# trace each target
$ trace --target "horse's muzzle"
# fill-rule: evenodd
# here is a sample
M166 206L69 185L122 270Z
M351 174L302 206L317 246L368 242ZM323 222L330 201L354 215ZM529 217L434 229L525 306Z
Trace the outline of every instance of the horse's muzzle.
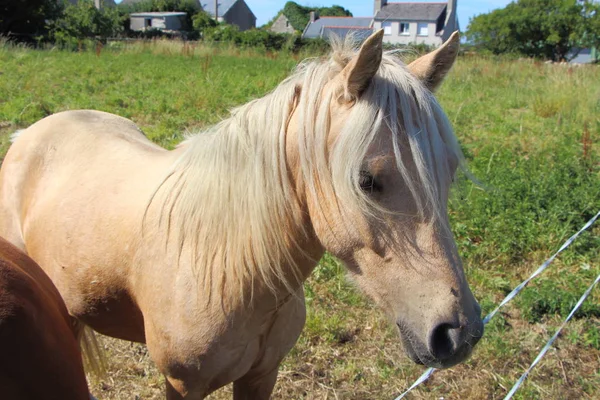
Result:
M405 350L408 356L416 363L436 368L448 368L466 360L470 355L473 348L481 338L484 330L483 323L478 315L476 320L463 325L454 324L446 322L439 323L428 333L426 342L419 340L417 336L407 327L401 323L397 323Z

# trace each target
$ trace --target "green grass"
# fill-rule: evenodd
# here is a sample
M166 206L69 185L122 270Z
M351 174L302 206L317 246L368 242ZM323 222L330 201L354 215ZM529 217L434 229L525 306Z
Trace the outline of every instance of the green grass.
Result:
M573 68L522 61L506 61L473 57L460 59L437 95L453 124L466 155L468 168L484 185L478 186L462 176L454 189L450 204L450 218L471 286L486 314L600 209L600 67ZM298 61L285 54L262 54L233 49L185 48L176 43L160 42L121 49L106 48L99 56L92 52L75 53L52 50L36 51L0 44L0 147L4 155L10 133L52 113L68 109L91 108L112 112L132 119L157 143L172 148L186 131L198 130L227 116L228 110L270 90L287 75ZM307 398L391 399L409 385L423 371L404 357L396 332L369 300L360 294L346 278L343 266L327 255L305 285L308 309L307 325L296 347L282 366L275 398ZM554 262L547 272L528 287L492 321L472 358L465 364L435 374L412 398L494 399L503 397L569 312L571 307L600 271L600 223L594 225ZM597 288L516 397L522 399L598 398L600 392L600 292ZM113 356L109 377L92 388L101 399L162 398L161 378L148 359L145 348L105 339L106 350ZM212 398L226 398L231 390L226 389Z

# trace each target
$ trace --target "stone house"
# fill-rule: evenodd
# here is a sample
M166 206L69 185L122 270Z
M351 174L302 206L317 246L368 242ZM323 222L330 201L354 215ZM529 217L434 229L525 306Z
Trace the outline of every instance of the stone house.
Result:
M271 31L277 33L294 33L295 31L288 18L281 12L277 17L269 29Z
M414 2L390 3L386 0L374 0L374 7L373 30L384 29L384 42L392 44L424 44L432 46L438 46L445 42L453 32L459 29L458 20L456 10L458 0L451 0L441 3L418 3Z
M202 0L201 5L204 11L214 18L216 17L219 22L225 22L232 25L236 25L241 31L248 30L256 27L256 17L244 0Z

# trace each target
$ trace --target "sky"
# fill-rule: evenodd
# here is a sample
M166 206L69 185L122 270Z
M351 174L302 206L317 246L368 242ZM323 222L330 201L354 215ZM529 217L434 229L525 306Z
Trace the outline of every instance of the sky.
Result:
M511 0L457 0L460 29L464 31L468 25L470 18L479 14L486 13L494 9L505 7ZM337 4L349 10L354 16L361 17L373 16L373 0L312 0L308 1L296 0L297 3L306 6L329 6ZM257 26L263 25L276 15L283 7L288 0L245 0L257 18ZM440 2L444 0L419 0L422 2ZM394 2L401 2L397 0Z

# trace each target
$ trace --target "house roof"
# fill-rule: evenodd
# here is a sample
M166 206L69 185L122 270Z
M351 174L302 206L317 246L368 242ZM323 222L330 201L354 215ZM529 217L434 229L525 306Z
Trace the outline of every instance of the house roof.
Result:
M172 16L170 17L180 16L184 16L188 15L184 12L141 12L139 13L132 13L131 12L130 17L155 17L153 18L167 17Z
M133 5L141 2L146 0L122 0L120 4L121 5ZM200 8L200 0L195 0L194 2L198 9ZM111 0L109 1L113 1L115 0ZM68 0L71 1L73 0ZM202 0L205 1L207 0Z
M315 38L325 36L323 34L324 28L330 32L334 29L338 29L340 34L344 28L346 31L346 35L349 30L355 30L369 28L371 27L372 18L368 17L322 17L308 24L303 34L304 37L311 38ZM340 36L345 36L345 34Z
M366 40L372 33L372 27L359 27L355 26L349 27L338 27L324 26L322 30L322 38L328 38L332 35L336 35L338 37L343 38L347 35L352 32L354 38L360 41Z
M218 0L218 15L221 16L225 15L229 10L238 0ZM214 0L201 0L200 2L202 7L205 12L214 17L215 13L215 4Z
M376 20L399 20L436 21L447 7L447 3L422 3L406 2L404 3L389 3L382 7L377 13L374 18Z

